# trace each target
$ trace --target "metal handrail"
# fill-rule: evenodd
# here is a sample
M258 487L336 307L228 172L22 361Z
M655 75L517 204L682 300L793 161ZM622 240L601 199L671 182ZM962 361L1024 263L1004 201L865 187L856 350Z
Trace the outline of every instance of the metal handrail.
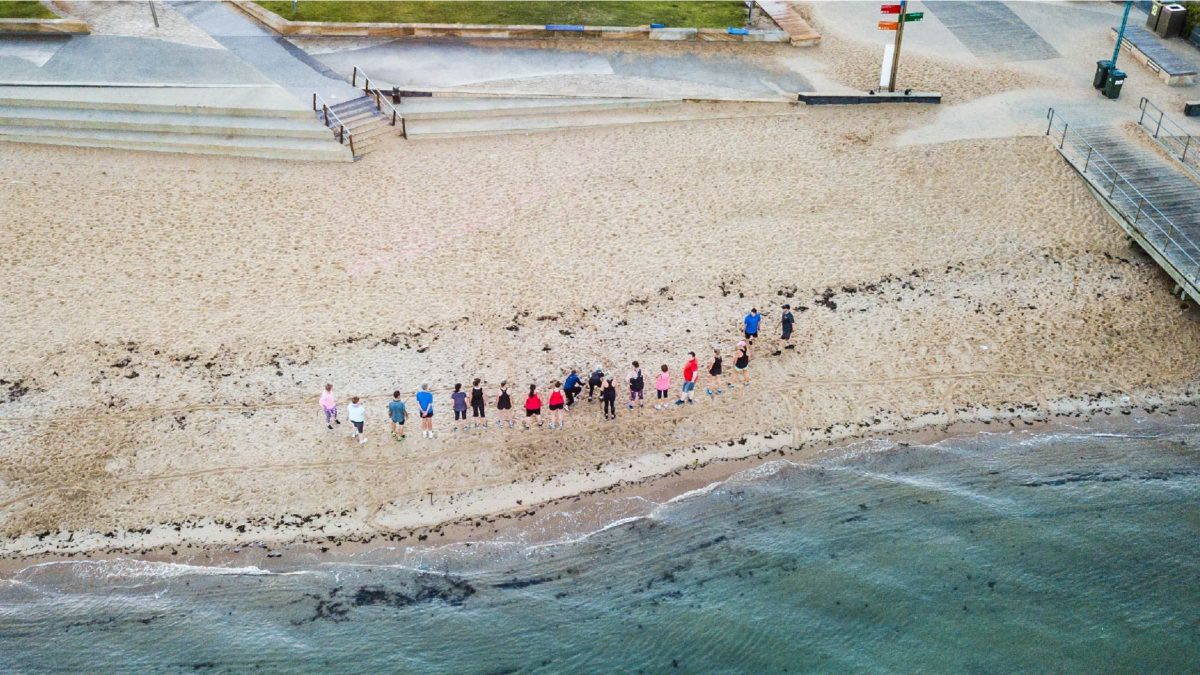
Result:
M395 126L399 125L402 136L406 138L406 124L403 116L380 89L370 87L370 79L364 70L357 66L353 66L351 85L357 87L357 80L360 74L364 78L364 83L362 89L366 94L374 97L379 112L386 114L383 110L383 104L387 105L391 112L391 126Z
M1171 118L1167 118L1164 111L1153 103L1146 97L1141 97L1139 104L1141 112L1138 123L1166 151L1174 157L1178 148L1174 144L1182 141L1182 150L1178 151L1177 159L1200 180L1200 139L1193 136L1185 129ZM1154 132L1150 132L1148 126L1144 123L1148 112L1152 119L1155 112L1159 115L1157 121L1151 120L1155 125ZM1164 122L1168 128L1165 137L1162 133ZM1192 160L1188 158L1189 149L1192 154Z
M334 132L335 137L339 143L344 145L348 142L353 157L354 154L353 135L346 130L346 126L323 98L318 93L313 92L312 104L314 112L322 113L323 118L323 122L326 127L332 130L335 128L330 123L330 117L337 124L337 128ZM318 101L322 105L318 109Z
M1196 286L1200 280L1200 262L1185 248L1185 244L1195 249L1200 249L1196 242L1183 232L1090 144L1077 134L1069 141L1069 124L1058 115L1063 124L1057 145L1060 152L1098 192L1102 192L1106 186L1090 179L1086 172L1092 163L1099 162L1108 167L1109 176L1105 176L1102 170L1098 172L1107 182L1108 201L1116 210L1130 220L1135 227L1141 225L1143 218L1182 255L1186 257L1191 266L1191 271L1180 271L1190 277L1189 281ZM1056 113L1051 107L1047 114L1049 121L1046 133L1052 140ZM1131 214L1128 207L1122 209L1122 201L1115 198L1119 192L1121 198L1130 205L1137 204L1137 211ZM1082 168L1078 159L1074 159L1068 154L1067 149L1084 158ZM1118 185L1118 181L1124 182L1124 187Z

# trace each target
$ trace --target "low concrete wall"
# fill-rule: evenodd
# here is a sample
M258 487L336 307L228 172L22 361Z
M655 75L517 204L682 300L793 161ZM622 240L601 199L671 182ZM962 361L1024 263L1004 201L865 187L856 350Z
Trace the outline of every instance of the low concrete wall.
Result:
M789 35L783 31L748 30L731 33L724 29L672 28L652 29L648 27L508 25L469 24L369 23L296 22L285 19L248 0L233 0L233 4L250 16L284 36L332 36L400 38L409 37L448 37L474 39L593 39L725 42L789 42Z
M902 103L918 103L937 104L941 102L941 94L936 92L914 92L907 94L900 92L852 93L835 93L803 92L798 95L798 100L808 105L838 105L861 104Z
M44 3L49 10L57 15L57 19L0 19L0 35L90 34L90 27L84 22L76 18L67 16L51 3Z

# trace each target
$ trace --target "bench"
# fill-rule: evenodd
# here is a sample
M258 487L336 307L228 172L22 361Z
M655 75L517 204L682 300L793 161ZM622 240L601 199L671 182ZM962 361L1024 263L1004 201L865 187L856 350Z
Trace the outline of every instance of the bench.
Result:
M1127 26L1125 32L1121 47L1135 59L1157 74L1168 86L1186 86L1194 83L1197 72L1197 67L1178 56L1165 47L1157 36L1138 26ZM1116 40L1118 29L1113 27L1110 32L1110 39Z
M1189 101L1184 103L1184 115L1190 117L1200 117L1200 100L1196 101Z

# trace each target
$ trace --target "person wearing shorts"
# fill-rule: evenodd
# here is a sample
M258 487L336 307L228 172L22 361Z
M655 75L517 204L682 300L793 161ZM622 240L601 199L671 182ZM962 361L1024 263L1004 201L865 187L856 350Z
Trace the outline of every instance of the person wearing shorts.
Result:
M535 384L531 384L529 390L528 396L524 406L527 420L533 417L538 418L537 425L541 426L540 416L542 403ZM528 429L528 420L523 424Z
M547 402L550 413L550 429L557 428L561 430L564 424L564 419L565 395L562 389L562 383L555 381Z
M745 341L740 341L735 352L735 359L734 368L736 378L740 381L743 386L748 386L749 383L747 370L749 362L748 346Z
M794 325L794 317L789 304L784 304L781 319L781 340L786 342L790 341Z
M355 430L352 434L352 438L358 438L361 445L367 442L364 434L365 414L365 408L358 396L353 396L347 407L347 415Z
M397 390L393 392L393 399L387 406L389 418L393 425L393 437L399 441L405 439L405 431L404 427L407 413L405 404L401 399L401 392Z
M434 437L432 422L434 412L433 399L433 394L429 391L428 384L423 384L417 393L416 398L419 409L419 416L424 437L430 438Z
M682 405L686 402L690 404L694 403L693 397L699 368L695 353L689 351L689 359L685 364L683 370L684 381L682 385L680 398L676 401L676 405Z
M758 312L756 308L752 308L749 314L744 317L744 330L745 338L752 343L757 337L762 316Z
M720 381L723 370L723 360L719 350L714 349L713 358L708 371L713 382L709 388L706 388L706 392L710 397L716 394L721 394ZM715 390L711 387L717 387Z
M498 428L503 428L505 422L507 422L510 429L516 424L513 418L512 403L512 399L508 389L507 381L502 381L500 385L495 404L499 418Z
M633 370L630 373L628 378L629 386L629 397L628 408L632 409L636 401L639 406L644 406L644 390L645 380L638 361L632 361Z

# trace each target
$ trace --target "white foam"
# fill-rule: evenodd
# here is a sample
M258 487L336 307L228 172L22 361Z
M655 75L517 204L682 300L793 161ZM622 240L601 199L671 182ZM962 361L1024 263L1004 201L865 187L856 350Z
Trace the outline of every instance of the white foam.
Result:
M58 571L64 571L78 578L108 580L124 578L135 579L168 579L187 576L224 575L269 575L273 573L254 566L232 567L191 565L179 563L145 561L122 558L115 559L68 561L55 561L36 564L18 571L13 578L18 578Z

